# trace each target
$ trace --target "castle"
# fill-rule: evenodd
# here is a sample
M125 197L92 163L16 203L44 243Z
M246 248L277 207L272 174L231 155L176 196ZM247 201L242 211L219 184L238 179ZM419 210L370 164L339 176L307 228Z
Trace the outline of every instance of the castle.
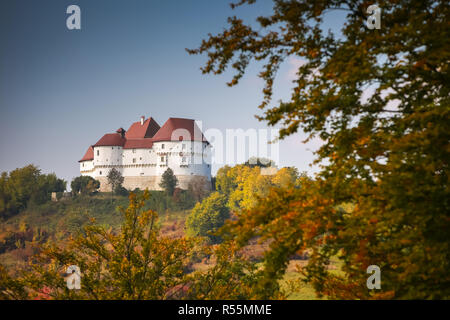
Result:
M178 180L178 187L182 189L188 189L191 183L200 183L207 189L211 189L211 146L193 119L169 118L161 128L154 119L141 117L140 121L133 123L127 131L120 127L115 133L107 133L95 144L90 146L80 162L80 175L90 176L100 181L100 192L111 191L111 187L108 183L107 178L109 171L113 168L117 169L124 178L123 186L129 190L139 189L160 190L161 177L168 167L172 169Z

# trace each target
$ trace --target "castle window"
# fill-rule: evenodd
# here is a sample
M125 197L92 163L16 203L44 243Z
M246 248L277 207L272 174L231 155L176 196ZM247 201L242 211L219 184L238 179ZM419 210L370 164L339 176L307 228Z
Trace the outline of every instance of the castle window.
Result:
M161 162L162 162L166 161L164 160L164 156L161 156Z
M136 163L136 158L133 158L132 162L135 163Z
M161 147L161 149L164 149L165 148L165 144L162 144Z
M102 171L99 171L99 175L102 175Z
M136 153L136 149L134 149L133 148L132 153Z
M97 156L99 156L99 150L97 150Z

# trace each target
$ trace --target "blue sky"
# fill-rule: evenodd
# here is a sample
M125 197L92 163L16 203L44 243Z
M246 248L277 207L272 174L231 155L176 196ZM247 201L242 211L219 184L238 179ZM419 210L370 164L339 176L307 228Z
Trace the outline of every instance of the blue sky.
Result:
M33 163L46 172L53 172L69 181L79 174L78 160L82 157L88 146L95 143L104 133L113 132L120 127L127 128L142 115L154 117L161 126L169 117L183 117L201 120L204 128L233 129L266 128L265 124L256 120L254 115L261 111L256 108L262 98L262 81L257 77L258 67L253 65L238 87L229 88L225 85L232 75L202 75L199 69L205 61L205 56L189 56L184 48L196 48L207 34L220 32L226 25L226 17L236 15L251 23L258 16L271 11L271 1L263 0L257 5L230 10L229 0L126 0L67 1L63 0L3 0L0 5L0 127L0 171L8 171ZM302 170L313 172L309 165L313 160L312 150L320 144L319 140L303 146L301 133L281 141L279 166L295 166ZM276 83L274 101L289 98L292 78L299 61L293 58L287 61L280 71ZM75 3L81 7L82 30L71 31L66 28L66 7ZM325 21L328 27L336 29L343 17L336 15Z

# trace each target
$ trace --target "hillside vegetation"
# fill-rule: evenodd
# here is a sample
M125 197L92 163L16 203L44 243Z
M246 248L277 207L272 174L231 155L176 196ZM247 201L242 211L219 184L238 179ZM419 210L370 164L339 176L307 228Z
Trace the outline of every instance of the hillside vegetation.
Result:
M124 195L111 197L109 193L99 193L94 195L80 195L64 199L57 202L48 201L42 204L30 203L24 210L13 216L2 220L0 227L0 263L12 270L16 270L19 265L23 265L36 251L34 247L35 243L44 243L49 240L56 241L62 241L78 234L93 218L98 225L116 230L120 229L124 218L118 208L128 206L128 196ZM151 191L151 196L144 206L146 210L154 210L160 213L160 222L166 234L174 234L183 235L184 221L194 203L186 194L186 191L179 191L182 196L183 200L168 196L158 191Z

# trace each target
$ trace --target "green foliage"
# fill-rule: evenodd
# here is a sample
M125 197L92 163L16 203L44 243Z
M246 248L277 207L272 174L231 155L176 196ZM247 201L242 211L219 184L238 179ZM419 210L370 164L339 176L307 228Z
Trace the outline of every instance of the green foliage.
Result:
M0 178L0 217L6 217L17 214L21 210L25 209L30 202L38 204L44 203L50 200L51 194L53 192L63 192L66 188L66 183L63 179L58 179L55 174L41 174L41 170L33 165L28 165L28 166L14 170L9 173L3 172Z
M229 218L229 211L226 205L227 201L226 197L218 192L214 192L208 197L204 199L201 203L197 203L193 209L186 222L187 234L191 237L208 237L212 243L217 243L221 241L220 237L213 234L224 224L225 220Z
M129 191L127 189L120 185L116 186L114 190L114 194L121 196L125 196L129 195Z
M97 191L98 188L100 188L100 182L89 176L81 176L74 178L71 183L71 188L73 193L92 194L92 193Z
M167 168L167 169L163 174L161 180L160 186L168 195L172 196L178 183L178 181L171 168Z
M231 167L227 165L225 165L218 170L216 176L216 180L215 187L217 191L228 196L237 186L234 173L231 169Z
M264 98L259 108L266 110L259 118L271 125L282 124L281 139L300 130L309 135L307 140L319 137L324 141L316 155L322 169L315 181L300 181L301 188L285 187L272 192L247 214L240 217L240 225L249 227L236 231L249 236L256 230L261 230L260 237L275 238L267 257L267 275L279 278L289 256L302 243L314 252L306 277L319 293L335 298L399 298L403 299L450 298L449 258L450 246L450 193L448 189L450 149L450 84L449 73L450 49L449 8L448 1L420 0L378 1L377 5L382 9L382 29L370 30L365 27L368 1L312 1L276 0L272 13L257 19L259 25L254 28L236 17L229 18L230 26L219 35L210 35L198 49L188 50L191 54L208 54L208 60L202 72L220 74L230 67L237 71L229 86L237 85L252 60L264 63L260 76L265 81ZM290 58L300 61L290 100L270 106L276 74L281 64ZM380 265L383 276L382 291L369 292L365 286L367 265ZM328 12L338 10L347 13L340 34L322 32ZM342 253L344 277L328 274L326 267L330 255ZM346 203L352 203L355 209L344 213L336 208ZM241 0L234 7L253 4L256 0ZM269 276L263 282L276 290ZM310 193L308 187L316 192Z

